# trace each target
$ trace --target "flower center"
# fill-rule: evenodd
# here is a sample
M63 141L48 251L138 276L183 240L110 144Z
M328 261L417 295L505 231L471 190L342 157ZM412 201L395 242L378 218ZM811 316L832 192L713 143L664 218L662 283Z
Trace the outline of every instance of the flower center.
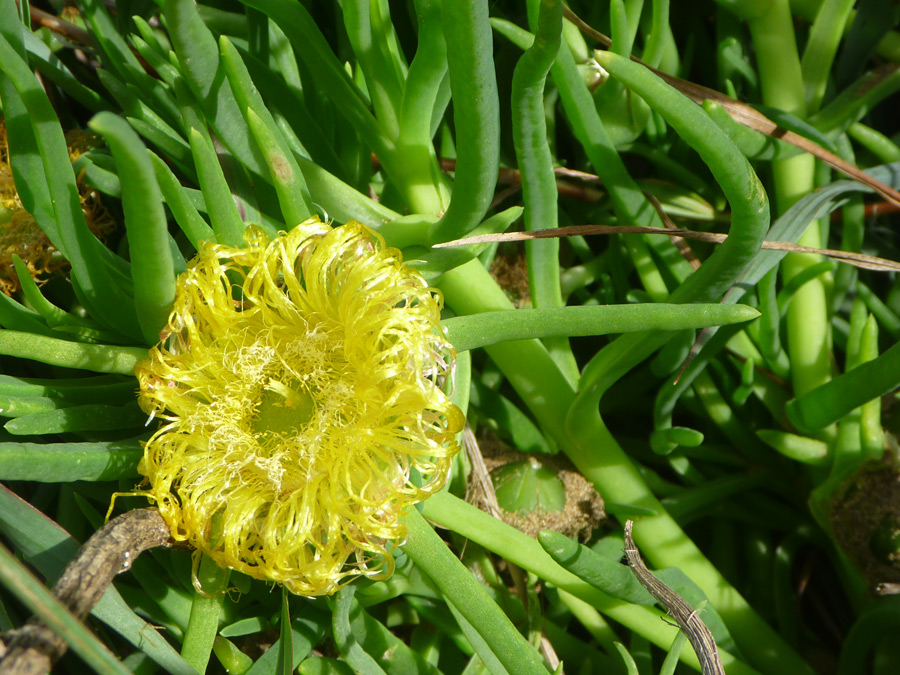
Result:
M309 389L301 383L296 383L293 387L274 379L270 379L261 395L259 405L253 423L255 432L261 434L277 434L285 436L296 436L310 421L316 413L316 401Z

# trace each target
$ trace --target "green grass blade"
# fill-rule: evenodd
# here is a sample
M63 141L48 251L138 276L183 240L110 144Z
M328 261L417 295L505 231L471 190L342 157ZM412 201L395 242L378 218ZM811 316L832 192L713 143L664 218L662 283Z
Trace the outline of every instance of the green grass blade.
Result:
M759 316L758 311L748 306L730 306L718 304L675 305L646 303L631 305L583 306L490 312L450 318L443 322L449 333L449 338L460 351L491 345L503 341L548 337L596 335L644 331L671 331L749 321Z
M77 552L79 544L58 525L5 487L0 486L0 531L16 548L30 564L51 582L59 578L67 564ZM188 665L151 625L136 615L128 606L114 587L110 587L92 611L92 615L114 630L134 646L148 655L166 672L176 675L196 675L196 671Z
M462 237L477 226L484 217L493 198L499 167L499 100L493 60L493 44L487 4L478 0L460 0L443 4L443 31L447 45L452 45L447 54L451 88L453 95L457 155L456 172L450 204L443 216L433 227L430 234L433 241L446 241Z
M96 673L129 675L131 671L122 664L102 642L95 636L54 596L0 543L0 576L4 579L8 589L24 604L28 607L50 628L64 640Z
M135 305L143 336L148 345L155 345L159 340L160 333L167 324L175 296L175 273L162 197L147 149L125 120L111 113L99 113L89 125L104 136L116 160L119 176L122 183L124 217L128 236Z
M0 442L0 480L24 480L51 483L61 483L81 480L90 481L103 481L137 477L137 465L144 453L138 441L117 441L102 443L60 443L48 444Z
M190 90L199 102L205 117L224 144L232 152L239 163L260 177L267 178L269 173L252 150L246 127L235 99L221 66L215 38L199 16L196 4L191 0L166 0L164 10L173 46L182 67L182 74Z
M108 345L94 345L74 343L63 340L10 330L0 330L0 354L33 360L48 364L105 373L114 373L132 375L137 364L147 357L147 349L138 347L123 347Z
M17 436L54 434L87 431L133 430L142 428L147 422L147 415L135 402L121 406L102 404L93 404L78 406L73 406L27 415L10 420L4 427L8 432Z
M775 222L766 236L766 240L796 242L812 221L827 215L837 208L838 202L846 193L866 192L870 189L855 181L837 181L801 198ZM658 426L663 418L670 417L678 399L689 387L718 349L724 348L725 340L712 341L716 329L712 327L703 340L703 344L710 343L715 349L703 348L680 377L678 383L661 389L655 412ZM761 250L725 295L723 302L728 303L738 302L749 289L759 284L763 277L776 267L787 253L775 250ZM900 164L892 164L867 170L873 177L894 187L900 186Z

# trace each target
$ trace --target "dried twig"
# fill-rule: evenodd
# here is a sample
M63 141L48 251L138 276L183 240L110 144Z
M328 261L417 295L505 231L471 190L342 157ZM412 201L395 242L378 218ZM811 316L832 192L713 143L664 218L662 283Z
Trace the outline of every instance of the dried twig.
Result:
M502 520L503 513L497 499L493 483L477 440L470 425L466 424L463 434L463 446L472 467L469 486L467 488L466 500L474 504L497 519ZM513 580L517 594L525 607L529 607L529 597L527 589L527 576L522 569L506 560L507 568ZM551 641L542 632L541 639L541 652L548 662L554 669L559 665L560 661Z
M701 664L703 675L726 675L714 638L695 610L687 602L650 572L643 561L632 536L633 521L627 520L624 528L625 546L625 553L628 563L639 582L666 610L673 618L689 640Z
M602 199L605 193L594 187L575 182L567 179L574 179L585 183L600 184L599 177L593 174L564 167L554 167L554 174L556 178L557 190L560 195L588 203L595 203ZM507 198L521 189L521 174L519 169L511 168L499 168L498 173L498 182L508 186L496 194L491 205L492 209ZM440 158L440 164L442 169L447 172L454 172L456 168L456 159ZM376 162L373 166L381 166Z
M578 225L526 232L515 232L474 236L433 245L434 249L483 243L516 241L545 238L559 238L578 235L641 234L664 235L720 244L726 240L728 235L681 229L664 229L651 227L633 226ZM805 247L791 242L771 241L763 241L761 248L790 252L819 254L859 268L885 272L892 271L900 271L900 262L863 254L831 249Z
M155 507L130 511L114 519L96 533L84 544L56 584L52 592L79 620L83 620L102 597L116 575L129 569L137 556L149 548L173 545L168 527ZM15 675L47 673L67 649L66 643L37 619L33 618L26 625L6 634L10 638L7 651L0 665L0 671L5 675Z
M82 45L92 45L92 39L88 31L78 26L33 6L29 6L30 16L33 25L42 26L60 35L75 44Z
M470 480L466 492L466 501L477 506L497 519L502 521L502 511L499 505L491 478L477 440L470 425L466 424L463 436L463 446L471 466Z
M884 582L876 584L875 593L879 596L896 595L900 594L900 584L892 582Z
M691 266L694 271L698 270L702 263L684 237L676 236L672 236L671 240L681 255ZM669 230L679 230L677 226L664 210L658 199L653 195L645 192L644 195L657 212L665 228Z

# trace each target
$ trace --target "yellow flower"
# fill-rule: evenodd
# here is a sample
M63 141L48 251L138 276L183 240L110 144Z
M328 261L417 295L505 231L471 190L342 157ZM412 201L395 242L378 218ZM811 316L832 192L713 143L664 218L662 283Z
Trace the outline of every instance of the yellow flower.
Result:
M418 273L402 265L400 252L384 246L382 238L355 221L335 229L313 218L271 240L260 229L249 227L244 249L206 243L180 279L166 346L157 346L137 369L143 409L168 421L146 444L140 470L149 480L148 496L157 504L175 539L187 542L219 563L257 578L279 582L298 595L329 595L353 577L384 578L393 571L392 546L407 533L398 519L406 509L442 488L458 446L454 438L464 425L462 413L448 398L455 353L439 326L441 299Z
M0 119L0 292L11 295L20 289L20 283L15 271L12 255L19 255L32 277L39 284L46 280L45 275L68 267L68 263L56 249L23 205L16 189L9 160L7 133L4 120ZM76 182L84 215L89 228L101 241L115 229L115 221L102 203L99 193L79 177ZM73 130L66 134L70 160L74 161L96 144L95 137L80 130Z

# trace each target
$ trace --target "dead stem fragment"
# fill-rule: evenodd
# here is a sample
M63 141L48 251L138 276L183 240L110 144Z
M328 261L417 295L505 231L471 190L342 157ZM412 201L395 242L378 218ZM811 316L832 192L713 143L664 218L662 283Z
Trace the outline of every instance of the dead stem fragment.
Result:
M533 239L597 235L632 234L664 235L722 245L727 238L727 234L696 231L679 228L674 229L637 226L611 226L590 224L569 226L526 232L510 232L473 236L462 239L435 244L432 248L445 248L483 243L523 241ZM831 249L806 247L790 242L765 240L761 245L761 249L801 253L815 253L863 269L885 272L900 272L900 262L859 253Z
M79 620L83 620L102 597L116 575L129 569L138 555L149 548L173 545L168 528L155 507L130 511L112 520L89 539L70 563L53 589L53 593ZM0 664L0 671L5 675L37 674L50 672L52 665L66 652L67 644L46 626L33 618L24 626L8 633L7 651Z
M654 576L645 565L632 536L633 521L627 520L624 528L625 554L629 565L640 583L666 610L675 620L690 642L700 661L703 675L726 675L719 655L715 641L710 631L699 617L698 611L692 608L685 600Z

